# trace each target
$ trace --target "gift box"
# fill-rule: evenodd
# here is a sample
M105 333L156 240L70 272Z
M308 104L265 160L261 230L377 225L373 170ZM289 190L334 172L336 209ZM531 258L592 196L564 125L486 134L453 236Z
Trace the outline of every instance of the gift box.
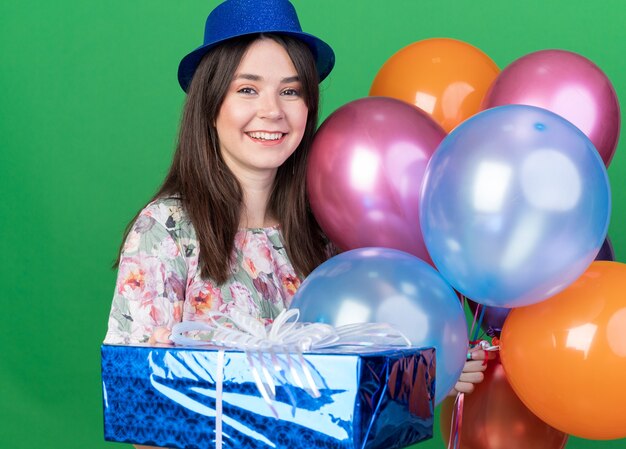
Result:
M401 448L432 437L435 378L435 353L433 348L410 348L368 351L361 348L355 354L334 348L314 353L247 352L224 350L220 348L132 346L102 345L102 370L105 440L175 448L256 448L290 449L307 448L386 449Z

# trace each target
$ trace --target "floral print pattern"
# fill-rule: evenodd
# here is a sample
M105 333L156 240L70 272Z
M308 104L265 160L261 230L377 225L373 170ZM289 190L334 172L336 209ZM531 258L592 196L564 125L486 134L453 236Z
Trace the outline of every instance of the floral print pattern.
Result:
M237 232L231 262L231 278L220 286L209 279L203 279L200 273L198 256L199 248L194 229L177 199L167 198L153 201L140 213L123 246L105 342L109 344L127 344L147 342L156 328L170 328L182 320L207 320L207 311L227 313L235 307L270 323L290 302L301 282L287 256L279 227L245 229Z

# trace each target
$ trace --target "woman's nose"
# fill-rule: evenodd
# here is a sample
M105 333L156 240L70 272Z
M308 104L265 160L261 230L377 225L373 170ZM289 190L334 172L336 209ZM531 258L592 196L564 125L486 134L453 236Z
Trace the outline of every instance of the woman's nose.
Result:
M284 114L281 106L279 98L273 95L266 95L261 98L260 106L258 113L259 117L269 119L275 120L283 118Z

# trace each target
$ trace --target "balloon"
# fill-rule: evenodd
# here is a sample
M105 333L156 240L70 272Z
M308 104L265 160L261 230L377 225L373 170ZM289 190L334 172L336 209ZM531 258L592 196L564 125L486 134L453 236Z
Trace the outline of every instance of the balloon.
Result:
M475 314L478 310L477 318L483 313L483 317L481 327L485 332L492 332L497 336L499 336L505 321L511 309L502 307L482 306L468 298L465 298L472 313ZM608 235L595 258L596 261L615 261L614 251ZM477 310L480 305L482 308Z
M385 62L374 79L369 95L393 97L415 105L428 113L447 132L480 110L481 101L499 72L499 68L485 53L473 46L464 42L447 38L433 38L416 42L401 49Z
M469 307L473 314L476 314L478 309L477 318L482 314L481 328L486 332L493 332L497 336L499 336L505 321L511 309L502 307L482 306L468 298L466 298ZM615 261L614 251L608 235L595 258L596 261ZM478 311L479 306L483 307Z
M509 382L519 397L539 418L560 430L583 438L603 440L626 437L626 390L623 385L626 378L626 304L623 287L626 276L626 265L616 262L594 261L585 273L565 290L543 302L531 306L513 310L505 322L500 342L502 362Z
M617 95L610 81L600 68L587 58L572 52L561 50L544 50L529 54L518 59L505 68L496 79L485 98L483 108L509 104L524 104L545 108L569 120L586 134L599 152L607 168L616 149L620 128L620 114Z
M436 347L436 403L440 402L454 386L464 366L468 345L467 328L463 311L454 291L430 265L407 253L387 248L363 248L342 253L330 259L315 269L301 285L293 299L291 307L300 309L300 319L304 322L322 322L337 326L354 323L373 322L388 323L408 337L414 347Z
M597 261L615 261L615 256L612 244L608 236L607 236L598 253L595 259Z
M476 385L474 392L465 395L464 399L460 440L460 449L563 449L569 436L557 430L537 418L519 399L511 388L506 378L501 363L497 359L490 362L485 372L484 382ZM447 397L442 404L440 419L440 427L444 442L449 442L451 421L455 398Z
M605 166L588 138L568 121L549 111L531 106L509 105L484 111L460 125L443 141L429 163L422 188L420 219L425 242L436 267L455 289L478 303L499 307L518 307L539 302L563 289L584 272L596 255L606 235L610 212L610 190Z
M419 189L428 161L438 145L445 136L445 132L422 111L415 107L394 99L370 97L350 102L337 110L326 120L316 134L307 166L307 189L313 213L328 237L339 247L344 250L375 246L393 248L405 251L430 262L419 225Z

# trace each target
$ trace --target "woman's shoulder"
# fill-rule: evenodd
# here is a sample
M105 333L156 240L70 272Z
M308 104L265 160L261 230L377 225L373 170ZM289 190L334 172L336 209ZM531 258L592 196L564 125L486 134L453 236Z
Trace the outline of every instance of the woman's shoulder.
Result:
M170 231L178 231L187 229L192 225L179 198L175 197L162 197L151 202L139 213L139 218L148 218L153 220L161 225Z
M191 254L193 248L197 246L195 231L179 199L175 198L158 198L145 206L140 212L126 238L122 252L126 256L132 256L139 254L161 255L166 253L171 258L180 253L187 255Z

